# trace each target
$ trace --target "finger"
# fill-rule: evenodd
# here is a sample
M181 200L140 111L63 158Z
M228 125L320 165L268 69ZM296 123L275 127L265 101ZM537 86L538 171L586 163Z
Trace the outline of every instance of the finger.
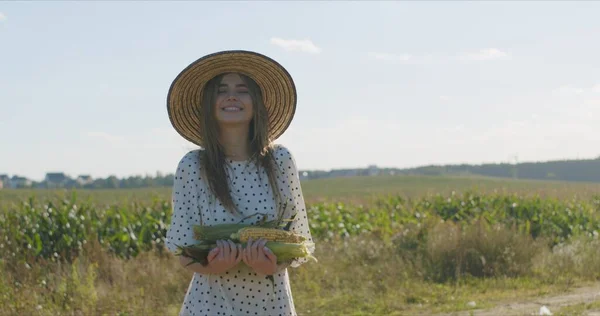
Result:
M219 260L223 260L224 258L224 248L223 243L219 240L217 240L217 244L220 250L218 258Z
M237 248L237 257L235 263L237 264L241 261L243 257L243 253L242 246L238 244L236 248Z
M246 265L251 266L249 262L248 252L248 248L246 248L242 250L242 259Z
M250 253L251 253L251 258L254 262L255 261L258 259L258 246L260 239L256 241L255 241L252 245Z
M269 260L274 264L278 263L277 262L277 258L275 254L267 247L265 247L264 246L263 251Z
M250 263L252 260L252 254L251 254L253 242L252 238L250 237L247 242L247 245L245 250L246 252L247 259Z
M238 248L237 247L231 240L227 240L226 243L227 243L229 248L230 248L230 253L228 259L231 262L236 260L237 252Z
M248 237L246 248L245 247L246 253L247 251L249 255L250 253L251 247L253 243L253 241L251 237L249 239Z
M266 245L268 241L265 239L260 243L261 244L257 247L260 249L263 249ZM264 251L263 252L264 254Z
M267 245L267 242L270 242L266 239L264 239L263 242L262 241L258 247L258 248L262 250L263 255L263 257L265 253L264 249Z
M224 252L223 257L224 260L227 260L229 256L230 250L230 248L227 242L223 240L221 240L221 242L223 249Z
M263 251L263 247L259 246L262 244L262 241L258 241L256 245L257 252L256 250L257 255L256 260L263 261L265 259L265 255Z
M220 250L217 246L216 248L212 249L207 256L207 261L210 262L219 254Z
M229 243L225 240L220 241L222 242L224 249L224 259L227 260L229 259L231 250L230 247Z
M252 259L257 260L259 260L260 259L259 254L260 251L257 249L259 249L258 247L262 241L262 238L258 240L252 246Z

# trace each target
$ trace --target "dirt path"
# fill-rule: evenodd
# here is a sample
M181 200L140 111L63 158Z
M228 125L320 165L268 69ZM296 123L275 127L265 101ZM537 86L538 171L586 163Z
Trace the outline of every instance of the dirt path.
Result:
M561 294L557 294L534 298L529 299L518 302L514 302L498 303L498 305L490 309L479 309L446 314L439 314L439 316L445 315L450 316L474 315L481 316L514 315L540 315L540 308L545 305L552 314L556 315L560 308L572 305L584 303L590 303L600 301L600 283L590 286L576 288L565 293ZM585 311L584 315L589 315L600 316L600 310Z

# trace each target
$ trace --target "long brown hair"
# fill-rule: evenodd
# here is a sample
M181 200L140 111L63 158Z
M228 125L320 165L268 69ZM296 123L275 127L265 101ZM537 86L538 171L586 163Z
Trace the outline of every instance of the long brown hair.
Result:
M233 201L227 179L226 166L226 159L223 146L219 141L218 128L214 111L214 104L216 100L219 85L222 79L227 74L221 74L208 81L204 88L202 96L202 119L200 123L204 145L201 154L201 168L211 191L220 201L224 208L236 214L238 211ZM255 162L260 175L260 168L264 168L267 174L272 191L276 200L276 206L280 201L280 194L276 180L277 165L274 160L273 147L268 136L268 116L266 108L263 102L261 90L254 80L243 74L239 74L248 87L249 93L253 102L253 116L249 129L249 136L250 162Z

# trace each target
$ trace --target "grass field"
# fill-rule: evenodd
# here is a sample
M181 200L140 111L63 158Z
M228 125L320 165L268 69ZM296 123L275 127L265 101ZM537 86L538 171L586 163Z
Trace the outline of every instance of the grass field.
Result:
M417 176L381 176L377 177L362 177L330 178L302 181L302 187L305 199L309 203L325 201L364 202L379 198L384 195L399 195L407 197L416 197L435 194L448 194L454 191L459 193L468 190L475 190L482 193L515 193L525 195L539 195L543 197L557 197L561 198L584 197L589 197L600 193L600 183L563 182L549 181L523 180L483 177ZM83 190L78 192L79 199L84 200L90 199L96 203L116 204L134 201L146 201L152 198L165 200L170 199L171 188L165 187L160 188ZM0 190L0 205L20 201L32 196L39 198L55 197L58 193L68 197L70 190L47 190L43 189L31 190L26 189L18 190L6 190Z
M368 199L378 198L383 195L399 195L407 197L420 197L426 195L440 194L446 195L454 191L460 193L468 190L472 190L482 193L515 193L525 195L537 195L551 197L569 198L577 196L582 197L590 197L600 193L600 183L559 182L551 181L519 180L485 177L420 176L382 176L380 177L361 177L335 178L310 180L303 183L303 188L306 199L311 202L326 200L358 201Z
M303 183L312 230L317 242L317 263L309 263L290 272L295 303L300 315L372 315L377 314L408 315L467 310L492 306L497 302L559 292L600 279L600 240L600 184L548 182L482 178L389 176L310 180ZM170 218L170 188L78 191L75 201L71 191L19 190L0 190L0 310L0 314L29 315L149 315L176 315L191 277L190 273L180 268L172 255L161 251L160 239ZM31 197L35 198L32 203L22 203Z

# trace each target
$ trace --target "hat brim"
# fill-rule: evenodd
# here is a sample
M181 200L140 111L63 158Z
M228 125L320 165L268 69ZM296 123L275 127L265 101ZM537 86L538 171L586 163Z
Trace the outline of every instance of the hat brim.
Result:
M242 73L255 81L261 89L263 100L268 116L268 134L271 141L280 137L290 125L296 110L297 94L294 82L287 70L274 60L259 53L240 50L218 52L199 58L181 71L171 84L167 98L167 110L170 121L177 132L185 139L199 146L203 146L202 134L200 128L200 122L202 118L202 92L206 83L211 79L220 74L232 72Z

